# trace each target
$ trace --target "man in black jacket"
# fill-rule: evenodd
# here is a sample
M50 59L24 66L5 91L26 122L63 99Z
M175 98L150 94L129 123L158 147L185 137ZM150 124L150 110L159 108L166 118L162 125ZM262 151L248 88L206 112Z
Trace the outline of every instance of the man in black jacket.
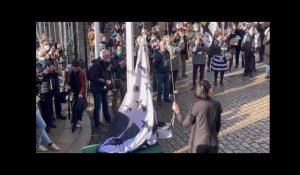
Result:
M244 37L241 45L243 52L244 50L245 62L245 68L243 77L248 76L253 77L253 72L255 69L255 58L254 53L257 52L257 51L260 46L260 41L257 35L255 35L255 28L256 27L252 26Z
M111 57L109 50L103 49L100 53L100 57L98 58L97 59L91 67L91 74L90 89L93 95L94 101L94 110L93 114L94 120L94 126L96 131L103 131L105 130L100 130L99 126L100 126L99 118L100 102L102 102L103 111L104 117L106 121L107 124L110 124L111 120L111 119L108 108L107 91L107 86L111 84L111 81L109 77L107 67L108 69L108 64L106 64L110 61Z
M112 110L115 117L116 115L116 113L120 104L118 106L117 102L119 98L121 104L126 92L126 68L125 58L121 45L117 46L117 51L114 57L112 57L111 62L110 60L108 68L109 70L109 74L112 81L112 85L110 86L113 93L112 106Z

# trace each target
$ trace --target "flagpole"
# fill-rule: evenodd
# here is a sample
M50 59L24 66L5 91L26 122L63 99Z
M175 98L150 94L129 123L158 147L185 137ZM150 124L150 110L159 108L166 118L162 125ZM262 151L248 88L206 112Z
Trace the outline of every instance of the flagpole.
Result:
M98 58L100 55L100 50L99 46L100 42L99 38L100 40L99 35L99 22L94 22L95 34L95 58Z
M126 22L126 59L127 77L127 92L131 92L132 90L133 85L131 80L133 75L134 70L134 66L133 51L134 53L133 46L133 22Z
M99 22L94 22L94 26L95 32L94 30L95 42L95 57L96 59L99 58L100 54L100 46L99 48L100 40L99 33L100 31L99 26ZM104 123L103 112L103 110L101 110L100 113L100 122Z

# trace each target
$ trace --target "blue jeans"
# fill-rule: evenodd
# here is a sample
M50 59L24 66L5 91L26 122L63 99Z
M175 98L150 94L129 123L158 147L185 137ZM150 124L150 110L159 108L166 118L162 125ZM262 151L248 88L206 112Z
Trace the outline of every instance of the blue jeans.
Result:
M108 108L108 105L107 92L95 92L97 93L93 93L94 103L94 110L93 114L94 120L94 125L95 127L99 127L99 112L101 108L100 103L101 102L102 102L103 112L104 117L106 121L106 122L110 123L111 122L110 118L111 119Z
M270 65L265 64L267 65L265 65L266 71L266 76L270 76Z
M46 125L41 115L39 110L36 110L36 129L37 127L36 136L36 144L40 144L42 137L44 141L47 145L48 145L52 143L52 142L48 136L45 130L46 126Z
M165 72L167 73L159 73L157 74L158 82L157 87L158 89L157 102L160 102L161 101L161 97L163 93L164 99L168 99L169 95L169 72Z

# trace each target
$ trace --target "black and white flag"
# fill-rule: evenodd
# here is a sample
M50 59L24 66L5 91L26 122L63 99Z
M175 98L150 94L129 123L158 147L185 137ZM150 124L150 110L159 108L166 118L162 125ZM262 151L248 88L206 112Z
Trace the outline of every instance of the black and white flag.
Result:
M140 44L137 61L135 69L133 76L131 80L133 85L132 91L127 92L115 118L115 120L112 125L106 136L100 145L97 149L97 152L112 153L121 153L132 152L135 150L145 146L145 147L150 146L156 144L159 136L158 127L155 111L153 104L150 76L148 53L145 46ZM163 133L166 133L164 137L169 137L172 135L168 133L168 128L163 128L159 130L166 131Z

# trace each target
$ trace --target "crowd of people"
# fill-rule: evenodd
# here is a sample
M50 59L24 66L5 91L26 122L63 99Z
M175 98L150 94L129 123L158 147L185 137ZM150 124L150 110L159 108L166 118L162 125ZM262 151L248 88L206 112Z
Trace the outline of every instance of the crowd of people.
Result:
M57 127L55 123L55 119L66 120L67 117L62 115L62 104L68 99L72 107L72 123L73 125L72 130L74 133L75 127L81 127L81 120L83 111L86 107L86 73L80 66L79 60L72 60L71 65L64 70L63 71L59 61L62 55L62 46L58 43L50 43L46 34L44 34L40 41L40 46L36 51L36 100L37 104L36 109L36 150L44 152L49 150L41 144L42 137L45 143L51 150L58 151L61 149L51 141L47 134ZM64 76L64 87L62 92L61 84ZM53 107L53 98L54 100L55 111Z
M197 97L201 99L210 99L209 97L211 87L210 83L204 80L205 69L214 71L214 86L218 85L217 81L220 71L220 86L224 86L224 75L226 71L232 71L233 60L235 63L235 68L239 68L241 58L244 76L252 77L256 71L256 65L255 57L258 57L258 63L263 61L266 65L266 78L270 77L269 55L270 51L270 28L268 22L257 22L253 23L239 22L226 23L223 32L220 27L213 33L209 30L209 22L168 22L165 36L160 36L159 27L156 22L141 22L137 25L140 35L135 37L134 64L136 64L137 52L140 44L146 45L150 61L150 72L152 79L153 91L157 91L157 106L162 106L162 97L165 103L172 103L175 95L179 93L176 87L176 80L187 78L186 70L187 62L191 54L193 67L191 90L196 90ZM105 125L110 125L126 93L126 49L125 22L115 22L109 38L104 35L106 22L100 22L100 46L100 54L99 58L94 58L95 46L94 22L87 31L91 60L91 66L86 70L80 66L79 60L73 60L70 65L63 72L57 62L63 53L60 43L49 43L47 36L43 35L40 41L40 46L37 50L37 94L38 98L37 121L37 150L42 151L46 150L41 147L40 138L50 132L52 128L56 128L52 102L54 96L56 118L64 120L67 118L61 114L61 104L63 100L60 85L60 79L64 78L64 89L72 94L73 114L74 121L73 126L80 127L81 123L82 113L86 106L87 89L93 94L94 104L93 118L95 132L106 132L105 126L100 125L99 116L102 107ZM192 122L186 120L181 116L178 104L174 104L173 108L181 122ZM213 42L207 46L205 39L205 33L211 33ZM191 114L197 112L198 107L208 106L205 102L194 106ZM56 151L60 149L46 138L46 144ZM209 103L217 104L216 115L220 115L222 109L219 103L213 101ZM109 113L109 98L112 99L112 107L113 115ZM220 129L218 116L214 118L218 124L215 133ZM192 151L196 152L205 148L194 147ZM199 83L196 82L199 70Z
M65 120L66 118L62 113L60 98L60 87L59 85L60 81L59 77L58 58L61 56L62 52L60 45L58 43L54 43L51 47L47 35L44 34L41 39L40 43L40 47L36 51L37 55L36 76L36 91L37 102L36 111L36 147L37 151L47 151L48 149L41 145L42 138L48 147L53 150L58 151L61 149L52 142L48 136L47 132L50 132L52 128L58 127L54 124L53 106L52 102L54 96L55 104L55 110L57 119Z

